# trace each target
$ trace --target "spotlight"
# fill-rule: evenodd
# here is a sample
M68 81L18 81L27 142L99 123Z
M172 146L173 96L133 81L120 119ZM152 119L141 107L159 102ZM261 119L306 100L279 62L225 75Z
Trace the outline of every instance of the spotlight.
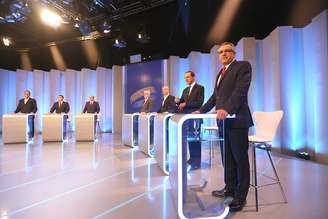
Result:
M9 47L12 43L10 39L7 37L3 37L2 39L4 46L5 46Z
M148 36L146 32L142 31L138 33L137 32L137 36L136 41L143 44L148 43L150 41L150 37Z
M59 27L62 22L62 17L57 14L47 9L43 9L41 13L41 18L43 22L47 25L55 28Z
M311 158L309 154L309 153L302 151L296 151L296 157L307 160L310 160Z
M106 34L110 33L111 32L111 28L112 26L109 21L105 21L99 26L101 27L99 27L102 32Z
M127 43L121 38L116 38L114 42L113 47L118 48L125 48Z

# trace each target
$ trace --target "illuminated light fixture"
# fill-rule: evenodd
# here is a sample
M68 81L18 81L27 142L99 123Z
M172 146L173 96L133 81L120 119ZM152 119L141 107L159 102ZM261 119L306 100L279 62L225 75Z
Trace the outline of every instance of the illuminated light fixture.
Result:
M75 22L74 27L79 28L79 24L77 22L76 24Z
M150 38L145 31L140 31L142 32L138 32L137 35L136 41L143 44L149 43L150 39Z
M9 47L12 43L10 39L6 37L3 37L2 39L4 46L5 46Z
M99 28L103 33L107 34L111 32L111 28L112 26L109 21L104 21L99 27Z
M121 38L116 38L114 42L113 47L118 48L125 48L127 43Z
M47 9L43 9L41 13L41 18L43 22L47 25L55 28L59 27L63 20L62 19L59 15Z

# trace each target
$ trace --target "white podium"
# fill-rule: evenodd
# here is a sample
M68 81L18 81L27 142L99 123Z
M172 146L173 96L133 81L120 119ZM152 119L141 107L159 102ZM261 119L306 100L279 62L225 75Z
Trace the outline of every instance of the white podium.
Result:
M204 197L212 195L206 193L205 188L208 181L205 177L210 177L210 173L211 169L201 168L195 171L188 172L188 167L187 162L188 158L188 143L194 141L208 142L213 141L224 141L224 138L218 135L217 137L208 136L201 133L201 125L216 120L216 114L177 114L172 116L169 122L169 139L170 149L169 153L170 167L170 177L169 177L174 205L175 205L179 218L208 218L222 219L226 217L229 212L229 207L223 199L203 200L203 197L198 196L198 192L202 192L205 193ZM226 119L234 119L235 115L229 116ZM224 120L223 122L223 131L224 129Z
M29 117L31 120L31 117L35 115L32 114L4 114L2 118L2 122L3 126L2 127L2 131L3 143L25 143L29 141L29 134L28 136L29 130Z
M124 145L132 147L136 147L138 144L138 120L140 113L136 113L132 114L124 114L122 118L122 141Z
M76 115L75 119L76 131L76 141L94 141L96 136L96 128L97 114L78 114L80 115Z
M154 158L156 159L157 163L166 175L169 175L169 162L168 158L169 148L168 136L169 132L168 125L169 119L175 114L169 113L165 113L163 114L157 114L154 119L154 147L155 153Z
M154 118L156 114L157 113L149 113L147 114L142 114L139 116L138 131L139 129L138 138L138 142L139 150L140 150L147 155L151 157L155 156L154 155L154 150L153 146L154 142Z
M42 135L43 141L62 141L66 139L67 122L68 114L44 114L42 117Z

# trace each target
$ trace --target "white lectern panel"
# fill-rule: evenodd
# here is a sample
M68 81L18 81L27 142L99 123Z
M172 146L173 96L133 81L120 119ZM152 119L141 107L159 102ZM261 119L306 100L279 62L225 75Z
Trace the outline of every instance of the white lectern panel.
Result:
M76 131L76 141L94 141L95 139L96 123L96 119L97 115L95 114L78 114L80 115L76 115L75 119Z
M169 119L175 114L168 113L170 114L157 114L154 119L154 149L155 153L154 158L156 159L157 163L162 170L167 176L169 173L169 163L168 156L169 148L168 135L169 131L168 127L168 123Z
M44 114L42 117L42 135L43 141L62 141L65 139L66 135L66 122L68 115L66 114Z
M29 116L33 116L33 114L6 114L2 116L3 122L3 133L2 131L3 139L3 143L24 143L28 142L29 138L28 136L29 128L28 122Z

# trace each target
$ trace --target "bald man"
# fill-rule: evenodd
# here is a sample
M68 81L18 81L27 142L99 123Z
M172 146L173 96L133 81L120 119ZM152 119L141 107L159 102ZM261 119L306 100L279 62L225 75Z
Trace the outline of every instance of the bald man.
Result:
M27 113L25 114L33 113L35 114L37 111L37 104L36 100L30 97L31 93L29 90L25 90L24 93L24 98L19 100L19 102L16 109L14 113ZM28 132L29 138L33 138L34 136L34 115L33 115L28 117L29 133Z
M100 111L100 107L98 102L96 101L95 100L94 96L89 96L89 100L88 103L87 101L83 110L83 113L97 113L97 115Z
M164 113L166 112L173 113L177 112L177 106L175 102L175 97L171 95L170 94L170 90L168 86L163 86L162 91L163 97L161 101L161 105L157 112L158 113Z

